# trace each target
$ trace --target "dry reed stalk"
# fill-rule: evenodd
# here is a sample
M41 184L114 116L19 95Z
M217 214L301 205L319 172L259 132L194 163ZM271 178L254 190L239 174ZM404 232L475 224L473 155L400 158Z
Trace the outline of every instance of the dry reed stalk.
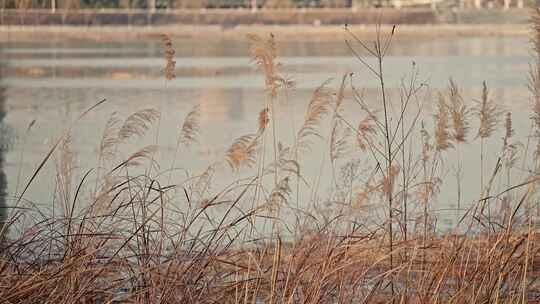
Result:
M282 87L285 91L295 85L294 82L280 75L277 70L279 65L277 61L277 47L274 36L271 32L268 38L264 39L254 34L248 34L247 37L250 43L250 50L253 60L260 70L264 71L265 79L265 87L267 91L266 107L270 113L272 126L272 138L274 159L274 163L278 164L278 134L276 122L277 118L276 99L278 95L278 90ZM274 186L277 186L279 173L276 167L274 174ZM264 149L265 141L263 136L263 155L264 153ZM264 166L264 159L261 165Z
M384 169L383 176L391 177L394 166L394 160L396 152L394 145L394 136L403 122L402 117L399 117L396 129L391 125L391 107L390 100L387 94L383 65L385 56L390 47L396 28L394 25L391 32L385 39L381 35L380 22L376 27L376 38L371 48L352 33L346 25L345 30L359 45L365 51L373 56L376 60L376 65L373 66L363 59L359 52L355 50L346 39L347 45L356 58L364 65L364 67L374 75L378 82L378 89L380 89L380 100L382 104L384 120L380 125L384 144L384 147L380 153L384 160L385 165ZM394 264L394 231L393 227L394 223L394 196L392 192L387 195L387 210L388 214L387 227L388 241L389 239L388 249L391 270ZM394 283L394 275L391 271L389 280L392 297L392 301L394 301L395 292Z
M334 114L332 118L332 125L329 137L330 143L330 161L332 165L332 172L335 183L337 185L335 174L335 168L337 160L346 156L349 151L349 139L352 132L351 127L343 118L342 112L343 112L342 108L345 98L346 81L349 74L344 74L340 86L335 94L334 109Z
M462 95L456 83L450 78L449 85L449 98L450 102L449 105L452 123L452 138L455 143L457 158L457 170L456 174L457 186L457 210L456 215L458 215L461 209L461 197L462 189L461 185L462 173L462 167L460 149L461 144L466 143L468 132L470 128L470 116L471 112L464 102Z
M476 101L475 112L479 120L479 126L477 135L481 140L480 163L480 197L484 197L485 193L484 174L485 157L484 152L485 140L491 136L495 131L499 123L501 112L498 105L489 97L489 90L485 81L483 82L481 99ZM488 219L491 223L491 205L488 203ZM483 211L487 200L484 200L481 209L482 213Z
M98 149L98 153L96 171L96 178L94 190L94 197L97 202L98 196L98 185L101 178L100 174L103 166L103 162L110 161L115 157L117 150L117 146L119 143L118 133L120 129L119 125L121 121L116 112L112 112L110 116L105 125L105 126ZM102 177L106 180L111 177L107 176Z

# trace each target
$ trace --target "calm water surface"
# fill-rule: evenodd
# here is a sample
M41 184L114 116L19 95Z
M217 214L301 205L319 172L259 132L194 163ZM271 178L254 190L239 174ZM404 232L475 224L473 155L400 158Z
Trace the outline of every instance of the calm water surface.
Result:
M0 52L0 104L3 138L9 147L2 150L2 171L7 178L7 201L9 205L58 137L80 113L103 98L109 101L77 123L73 131L73 140L76 153L77 176L84 174L85 170L96 166L96 150L110 112L116 111L124 117L139 109L154 108L162 112L158 142L161 147L158 156L163 169L170 167L180 123L195 104L201 105L201 130L198 144L188 150L180 147L176 164L197 173L213 162L222 160L226 149L235 138L256 131L258 113L264 106L264 79L250 61L247 43L219 40L207 42L176 39L173 44L176 50L177 78L169 82L163 80L162 45L161 41L104 43L95 42L29 43L3 43ZM527 37L483 37L401 41L394 43L385 62L387 86L394 93L405 76L409 75L413 65L418 68L419 78L429 86L421 98L425 103L424 120L431 122L433 105L437 91L445 88L450 76L460 85L468 102L480 97L482 81L487 81L497 102L514 112L516 133L525 141L529 128L527 77L530 61L529 42ZM296 81L296 87L289 95L289 101L279 103L281 121L277 128L282 141L292 140L290 129L301 121L313 89L330 77L334 79L332 84L335 88L344 73L354 72L354 85L363 89L373 108L381 107L376 98L377 84L369 73L350 53L344 42L288 42L279 45L283 73ZM25 198L42 206L50 205L54 195L55 181L53 158L28 191ZM321 166L324 150L322 145L306 157L305 175L309 177L330 175ZM464 202L478 196L478 169L464 175ZM478 147L462 147L464 168L478 168ZM153 129L145 139L129 143L120 152L126 156L146 144L153 143L158 133ZM444 215L445 209L454 208L454 199L444 194L436 208ZM500 134L488 146L487 153L492 161L500 150ZM346 107L348 117L352 120L363 117L358 108L350 102ZM453 166L448 164L446 176L453 181ZM31 120L37 120L31 130L26 133ZM216 189L227 181L217 181ZM442 216L445 221L452 221L451 217Z

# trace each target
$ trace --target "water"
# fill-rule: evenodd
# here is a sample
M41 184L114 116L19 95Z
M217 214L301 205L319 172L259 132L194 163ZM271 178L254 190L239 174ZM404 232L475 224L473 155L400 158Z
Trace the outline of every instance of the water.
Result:
M7 177L6 201L12 205L15 195L20 193L26 182L56 140L81 112L106 97L107 102L76 123L72 133L76 154L76 178L97 164L96 151L106 122L111 112L115 111L125 117L137 109L154 108L162 112L158 142L161 147L158 157L163 170L170 167L180 123L195 104L201 105L201 130L197 144L190 149L179 148L176 165L188 169L192 174L203 171L209 164L222 160L227 148L236 137L256 131L258 112L265 106L264 77L255 69L249 57L248 44L244 42L219 40L205 41L179 39L173 41L176 52L177 78L167 83L162 76L164 63L161 41L127 41L108 43L82 41L48 42L9 42L1 44L0 59L2 97L0 104L2 122L11 135L9 149L2 150L0 168ZM436 92L445 88L450 77L456 80L468 101L480 97L482 81L487 81L492 91L492 97L514 113L515 129L524 143L530 128L527 77L530 62L529 41L527 37L478 37L480 38L418 39L395 42L385 60L386 84L392 95L414 66L419 70L419 79L427 84L424 120L430 123ZM284 143L293 139L289 128L298 125L303 118L306 106L314 89L326 79L333 78L333 86L337 87L343 73L354 72L354 85L363 88L372 108L380 108L377 96L377 81L351 54L344 42L288 42L279 45L283 73L296 81L296 87L289 95L287 103L281 102L278 110L281 114L277 132ZM56 183L53 157L25 194L25 200L50 209ZM472 170L463 177L464 203L478 196L478 146L464 146L462 150L463 166ZM315 185L315 176L329 176L328 167L319 165L326 157L321 143L306 159L304 173ZM154 143L157 133L153 129L144 139L126 144L119 152L125 157L147 144ZM454 213L445 210L455 208L455 196L444 193L435 209L452 215L441 217L441 221L452 222ZM487 159L493 161L500 149L500 133L487 146ZM350 101L346 106L348 116L353 122L363 115ZM445 167L445 178L454 182L452 162ZM174 175L173 180L182 180L181 173ZM36 124L27 132L28 126L34 119ZM217 181L216 191L226 181Z

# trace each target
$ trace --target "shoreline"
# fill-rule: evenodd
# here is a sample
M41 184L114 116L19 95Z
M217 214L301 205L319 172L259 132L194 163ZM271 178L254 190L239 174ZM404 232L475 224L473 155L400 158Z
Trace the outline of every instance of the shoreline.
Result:
M291 40L302 41L342 41L346 34L343 26L286 25L240 25L228 28L215 25L196 26L192 25L138 26L14 26L0 25L0 42L12 42L81 40L110 41L124 41L138 39L160 39L160 34L167 34L174 38L195 39L209 39L244 40L247 34L269 35L271 33L279 37L283 41ZM484 37L488 36L521 37L530 35L530 26L526 24L445 24L413 25L406 24L397 26L395 38L399 40L413 37L427 39L466 37ZM349 28L354 34L363 37L375 37L377 31L375 25L354 25ZM388 33L392 31L392 25L382 25L381 30Z

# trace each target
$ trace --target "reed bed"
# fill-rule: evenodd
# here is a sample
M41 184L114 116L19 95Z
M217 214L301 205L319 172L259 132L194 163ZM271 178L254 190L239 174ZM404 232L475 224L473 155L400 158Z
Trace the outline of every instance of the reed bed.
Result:
M143 146L126 156L119 152L126 145L159 128L160 112L154 109L141 109L122 119L119 113L111 113L98 146L96 165L76 181L73 175L75 154L71 137L72 128L96 107L107 104L103 100L82 114L59 138L10 205L10 212L0 231L0 301L4 303L532 303L540 301L540 236L538 232L538 188L539 176L538 148L540 144L540 10L532 14L536 55L530 77L532 130L527 145L515 140L511 111L504 112L492 97L485 82L474 107L464 99L457 81L452 80L435 100L424 100L426 85L420 81L416 65L400 85L398 97L387 94L385 55L400 29L378 30L375 41L363 41L346 27L346 46L379 85L378 109L371 108L362 90L356 87L353 73L342 75L337 84L327 79L314 91L302 122L296 121L281 105L288 102L295 82L281 73L275 36L248 36L255 65L265 76L266 95L252 132L237 136L219 162L211 164L201 173L186 173L186 179L177 181L177 164L190 165L188 160L175 159L178 151L195 145L200 135L200 107L196 104L179 124L174 158L170 166L155 162L159 144ZM453 182L444 177L449 163L454 165L457 189L455 195L457 224L447 233L437 229L437 214L434 210L442 184ZM41 210L24 195L47 162L56 162L56 185L52 212ZM462 201L463 156L459 147L471 144L479 145L480 180L475 201ZM315 151L331 168L330 181L304 176L305 154ZM174 43L169 36L163 35L166 81L175 81ZM290 142L280 137L279 117L291 116ZM485 146L487 141L500 142L495 163L489 163ZM354 104L362 119L352 122L343 104ZM438 105L434 115L423 114L425 101ZM211 186L216 178L231 182L220 190ZM502 140L494 136L502 132Z

